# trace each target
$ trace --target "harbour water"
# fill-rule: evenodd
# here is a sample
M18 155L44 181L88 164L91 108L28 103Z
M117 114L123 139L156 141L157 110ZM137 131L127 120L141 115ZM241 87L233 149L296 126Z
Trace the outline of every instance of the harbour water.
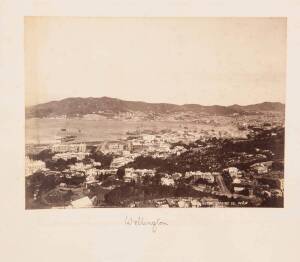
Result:
M56 119L44 118L40 119L36 118L26 119L26 144L40 144L53 143L57 142L58 135L64 131L72 135L76 136L76 140L79 141L89 142L94 141L110 140L124 138L127 136L126 132L133 132L139 130L149 130L158 131L164 129L180 129L184 127L193 128L198 127L195 123L164 121L126 121L102 119L102 120L70 119Z

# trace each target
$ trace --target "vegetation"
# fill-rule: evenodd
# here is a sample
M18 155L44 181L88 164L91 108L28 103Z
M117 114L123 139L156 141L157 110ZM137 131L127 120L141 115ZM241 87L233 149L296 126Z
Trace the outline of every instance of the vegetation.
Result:
M122 167L118 169L116 175L118 179L123 179L123 178L125 174L125 169L126 168Z
M51 170L58 171L62 171L68 168L70 164L71 165L74 165L77 161L77 159L75 158L73 158L66 160L60 158L56 160L47 160L45 161L46 165L46 168L49 168Z
M88 156L86 156L86 159L92 159L97 162L100 162L101 164L101 166L97 168L105 169L109 168L113 159L113 156L108 154L103 154L102 152L96 151L98 152L93 152Z
M40 160L45 162L46 161L52 159L52 158L54 155L54 154L50 149L47 149L43 150L37 154L28 154L28 157L33 160Z
M143 201L152 199L156 199L168 197L183 197L192 196L196 197L205 196L206 194L195 190L190 187L191 186L181 185L178 187L174 187L159 185L149 185L147 186L130 184L126 184L123 186L117 188L106 194L105 199L107 203L114 205L118 205L123 202L124 204L129 203L133 201Z
M253 163L270 160L283 159L284 145L284 132L282 129L277 131L278 135L274 137L270 135L275 130L270 130L263 135L259 134L252 139L248 140L228 140L213 138L204 143L199 141L192 144L192 146L189 145L190 149L178 156L171 156L166 159L160 159L149 156L144 157L144 156L137 157L134 161L126 165L126 167L132 167L136 169L140 169L144 168L151 169L155 169L159 172L171 173L176 172L180 172L195 171L199 170L203 172L221 172L225 167L234 166L242 170L247 170ZM257 148L267 151L264 155L256 152ZM276 163L277 168L283 168L283 165L279 160ZM268 150L274 152L274 156L269 153ZM250 157L247 155L253 155Z
M284 104L278 103L264 103L247 106L237 106L239 105L231 106L205 106L194 104L179 105L163 103L149 103L133 101L126 101L118 99L106 97L102 97L98 98L69 98L58 101L54 101L47 103L41 104L26 108L26 118L35 117L42 117L59 116L64 115L70 117L81 115L90 114L101 111L111 115L121 112L140 112L149 113L149 116L156 114L165 114L177 112L185 112L187 111L197 113L202 113L212 115L231 115L235 113L245 114L260 110L265 111L265 110L284 111Z

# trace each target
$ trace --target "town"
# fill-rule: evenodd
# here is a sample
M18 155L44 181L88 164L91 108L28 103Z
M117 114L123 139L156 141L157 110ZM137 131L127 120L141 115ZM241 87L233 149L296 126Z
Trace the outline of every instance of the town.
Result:
M260 115L220 117L210 117L194 120L195 126L191 128L184 125L177 129L139 130L127 133L127 137L114 140L96 141L77 141L72 136L63 135L58 142L51 144L27 144L25 165L26 169L26 209L59 208L134 207L177 207L182 208L197 207L283 207L284 191L284 117L277 114L258 114Z

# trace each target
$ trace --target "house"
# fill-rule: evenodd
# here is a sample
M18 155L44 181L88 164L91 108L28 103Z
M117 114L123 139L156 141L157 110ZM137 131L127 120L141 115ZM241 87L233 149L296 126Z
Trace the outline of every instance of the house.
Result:
M194 209L195 208L201 207L201 204L198 200L194 199L191 201L191 205Z
M126 165L128 163L133 161L133 158L131 157L116 157L118 158L114 158L110 166L111 169L117 169L122 166Z
M169 208L169 205L167 204L163 204L158 207L162 208Z
M175 184L174 180L172 178L162 177L161 180L161 185L172 186L176 185Z
M172 207L174 207L176 204L175 200L169 198L167 199L166 200L167 204Z
M86 196L87 197L85 197L72 201L70 205L73 208L88 208L93 207L93 203L91 199L90 198Z
M179 180L182 176L182 174L177 172L172 174L172 178L175 180Z
M123 178L125 182L129 182L134 181L137 183L137 182L141 182L143 178L148 177L153 177L155 174L155 170L149 169L141 169L125 168L125 174Z
M252 165L251 168L253 171L259 175L266 174L268 173L268 167L262 164L254 164L256 165Z
M265 190L261 192L264 197L271 198L271 192L270 192L266 190Z
M232 182L234 184L240 184L241 183L241 179L237 178L234 178Z
M234 167L229 167L223 170L224 172L229 174L233 179L233 177L237 177L239 176L238 171L239 171L238 168Z
M87 155L88 157L89 153L79 152L66 152L64 153L59 153L55 154L52 158L54 160L62 159L66 160L70 159L75 158L78 160L83 160Z
M183 200L179 200L181 201L177 201L179 202L177 203L179 208L188 208L189 206L188 202L187 202Z
M80 143L82 144L56 144L52 146L52 152L57 153L62 153L71 152L75 153L76 152L80 152L85 153L86 151L86 144Z
M185 178L194 177L195 179L199 179L200 178L205 180L210 183L213 183L215 180L215 178L213 174L209 172L193 171L195 172L186 172L185 174Z
M124 142L122 141L108 141L110 142L106 142L99 146L97 150L103 152L105 154L109 153L118 154L122 154L122 152L125 148L126 146Z
M245 190L245 187L235 186L234 187L234 192L237 193L241 192Z
M142 137L143 140L148 143L152 142L155 138L155 135L147 134L143 134Z
M132 181L136 182L138 181L138 177L137 173L135 173L133 168L126 168L125 170L125 174L123 178L124 182L132 182Z
M271 190L271 195L277 198L279 197L283 197L283 195L282 191L278 189L273 189L275 190Z

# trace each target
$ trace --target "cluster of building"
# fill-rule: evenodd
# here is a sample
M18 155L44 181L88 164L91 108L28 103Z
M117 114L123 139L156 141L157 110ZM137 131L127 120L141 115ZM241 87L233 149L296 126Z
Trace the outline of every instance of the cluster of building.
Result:
M80 161L84 159L85 157L89 155L90 154L86 152L86 144L84 143L74 144L62 143L58 143L60 144L56 144L52 145L51 150L55 155L52 157L54 161L55 160L62 159L66 160L70 159L75 158Z
M123 179L125 182L129 182L142 183L146 176L151 177L155 176L155 170L149 169L139 169L129 168L125 168L125 173Z
M233 193L239 194L239 193L247 191L249 196L255 195L269 197L283 197L284 189L284 184L283 171L276 171L272 170L274 161L267 161L265 162L261 162L251 165L248 173L243 172L234 167L231 167L224 170L225 173L229 174L232 180L231 184Z
M190 150L200 151L206 149L200 146L193 149L188 149L181 144L187 145L198 140L205 141L209 138L239 137L243 139L248 136L254 136L262 130L269 131L277 125L283 125L279 118L269 125L263 123L263 115L261 119L254 118L247 123L241 118L235 119L235 128L221 131L220 120L216 118L213 123L214 128L194 129L185 127L175 130L165 130L146 132L139 131L130 135L125 139L100 142L93 145L96 153L100 152L105 155L113 156L109 167L104 168L101 163L89 158L90 152L85 143L63 143L55 144L49 147L53 155L52 160L56 161L60 159L68 160L76 159L75 163L69 164L66 169L61 172L68 178L75 176L80 176L85 178L82 186L86 188L95 185L102 186L102 178L113 177L115 181L130 183L143 184L157 175L157 169L138 169L125 167L140 156L165 159L171 156L179 156ZM180 183L191 186L195 190L207 194L207 197L195 198L190 197L184 198L175 198L153 199L147 204L159 207L221 207L239 205L236 200L232 202L225 200L220 201L220 197L233 198L241 198L245 201L241 205L245 205L257 196L265 199L283 197L284 188L283 171L274 169L274 161L266 161L274 156L272 151L257 148L255 153L238 152L238 158L255 162L246 171L236 168L236 155L227 158L226 168L217 170L221 172L203 172L199 170L183 172L159 173L159 184L163 186L175 187ZM33 160L26 156L26 176L29 176L40 170L46 174L52 174L53 170L47 170L45 162L38 160ZM79 201L70 204L76 206L85 205L92 206L94 201L85 197ZM121 179L117 174L118 170L124 166L124 174ZM137 201L129 205L138 206L145 204ZM111 189L118 185L104 186ZM277 136L276 131L270 135ZM129 115L121 117L133 117ZM91 161L83 161L87 159Z
M112 161L110 167L112 169L117 169L133 161L138 155L139 154L128 154L130 155L115 157Z
M52 152L57 153L78 153L82 152L82 153L86 152L86 144L84 143L75 144L71 144L63 143L65 144L60 143L58 144L56 144L52 145L51 150L52 148Z
M215 176L220 174L216 172L210 173L212 172L203 172L199 171L195 171L193 172L186 172L184 176L186 178L192 177L198 179L200 178L207 181L209 183L214 183L215 181Z
M76 153L70 152L67 152L63 153L58 153L54 155L52 159L55 160L61 159L68 160L74 158L75 158L80 161L81 160L85 159L85 157L89 155L89 153L77 152Z
M25 160L25 176L30 176L35 173L39 171L44 171L48 170L46 168L45 162L44 162L40 160L33 160L28 157L26 157Z
M248 201L239 201L234 202L226 201L221 201L217 198L211 197L203 197L199 198L191 197L180 197L176 198L168 198L156 199L143 202L136 201L132 203L129 204L129 207L146 207L171 208L186 208L215 207L227 207L242 206L246 206L248 203Z

